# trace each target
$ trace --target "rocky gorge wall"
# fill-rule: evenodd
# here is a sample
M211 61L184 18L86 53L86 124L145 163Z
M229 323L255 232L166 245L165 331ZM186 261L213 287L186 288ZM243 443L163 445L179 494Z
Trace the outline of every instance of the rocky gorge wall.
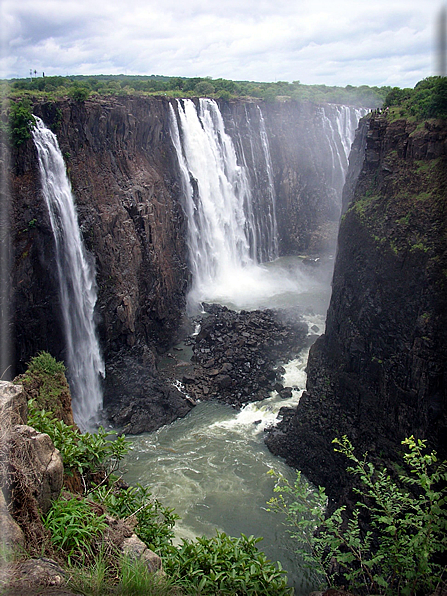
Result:
M338 498L349 483L344 471L346 462L333 451L332 439L346 434L361 454L367 450L372 456L395 461L401 440L411 435L424 439L444 457L447 453L446 431L447 289L447 247L446 224L447 172L447 128L445 122L433 121L418 124L404 120L389 121L384 113L363 121L350 160L350 170L344 192L344 213L340 227L332 293L325 334L316 341L309 355L307 389L296 410L287 411L278 429L269 435L267 442L271 450L305 473L312 482L326 486L331 497Z
M175 107L175 101L162 97L110 97L80 101L35 102L34 111L56 133L76 199L79 221L84 241L96 264L98 291L97 311L100 342L106 364L105 403L139 401L138 412L146 411L147 429L153 429L152 417L165 423L187 412L191 406L171 387L156 379L156 351L170 346L181 332L185 298L190 279L178 163L170 135L169 102ZM262 111L271 152L277 211L280 255L332 248L334 242L341 202L332 182L333 157L321 124L321 107L291 102L286 104L262 104ZM41 193L35 146L30 141L13 150L10 187L12 197L13 293L13 374L22 372L30 358L40 350L46 350L64 361L64 343L55 274L54 246L48 214ZM260 121L257 103L221 102L220 107L228 130L249 164L261 151L259 131L253 141L253 127ZM266 171L252 175L260 197L265 186Z

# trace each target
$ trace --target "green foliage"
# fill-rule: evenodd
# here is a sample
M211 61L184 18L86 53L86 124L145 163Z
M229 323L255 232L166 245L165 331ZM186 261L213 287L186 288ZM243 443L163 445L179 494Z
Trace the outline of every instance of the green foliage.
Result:
M178 548L172 547L171 552L164 563L165 570L190 594L211 595L226 595L279 596L292 594L292 589L287 587L287 580L279 562L276 566L267 559L264 553L258 550L256 545L262 538L247 537L243 534L238 538L228 536L224 533L216 532L216 536L212 538L201 537L192 542L183 538L182 545Z
M56 447L60 451L64 464L65 472L69 474L76 470L82 475L88 471L93 472L102 469L109 473L116 470L120 462L128 451L130 443L125 439L124 435L120 436L113 440L109 438L113 433L106 431L100 426L96 433L81 433L77 428L73 427L54 417L53 412L37 409L34 400L29 400L28 405L28 424L41 432L48 434Z
M56 359L47 352L41 351L38 355L32 358L28 366L28 372L35 373L35 372L48 374L49 375L56 375L61 373L65 373L65 365L61 362L56 361Z
M208 97L213 95L215 91L215 89L213 85L210 81L204 80L202 81L201 81L195 85L194 92L199 96L208 96Z
M51 99L68 95L79 101L84 101L88 96L86 92L104 95L122 95L161 94L171 97L185 97L204 96L228 99L235 97L252 97L275 102L279 97L281 101L293 100L317 103L325 102L340 103L374 108L382 104L386 95L391 89L387 87L350 86L340 87L321 85L305 85L296 80L291 83L285 81L269 82L235 81L220 78L202 77L187 78L183 77L116 75L99 75L94 77L82 75L64 77L38 77L31 79L14 79L10 81L10 94L22 96L28 94L47 97Z
M112 561L109 554L100 551L87 565L79 564L70 566L68 570L69 574L69 588L86 596L181 596L179 589L173 586L173 582L170 578L158 574L150 573L145 562L126 556L120 557L116 562Z
M106 507L111 515L123 519L135 516L138 522L135 532L144 543L152 550L162 555L170 546L174 537L173 528L178 517L172 509L163 506L157 499L153 499L149 489L137 484L137 485L117 490L113 487L99 486L92 493L92 498Z
M90 91L87 87L74 85L70 90L69 94L75 101L82 102L86 100L89 96L90 95Z
M395 108L397 117L416 117L417 119L438 118L447 118L447 77L434 76L424 79L417 84L414 89L405 89L393 88L385 98L384 107Z
M280 475L273 472L277 480L275 491L279 496L269 500L270 510L283 513L297 543L297 550L317 574L324 575L328 584L340 584L372 594L402 595L431 594L442 580L445 570L440 563L445 557L447 542L446 482L447 478L447 462L438 463L435 452L425 453L425 442L411 437L402 442L408 450L403 455L403 467L391 472L386 469L378 469L364 457L358 460L349 439L334 440L337 451L345 455L354 464L346 469L360 482L361 488L354 489L359 499L351 515L347 514L345 507L338 508L332 515L325 517L326 494L322 488L315 492L299 474L293 486ZM333 572L335 560L338 570Z
M11 103L9 115L9 125L11 142L15 146L19 146L31 137L31 131L35 124L35 119L32 113L32 107L29 99L25 98L19 101Z
M107 526L104 514L99 515L92 508L90 503L84 498L80 499L74 498L68 499L63 496L53 502L51 509L43 519L44 526L51 532L52 544L63 552L70 563L73 559L83 560L93 553L93 544L96 539L101 536Z
M63 404L64 398L68 399L69 388L65 375L65 367L62 362L58 362L47 352L42 351L36 357L32 358L25 373L16 380L22 384L29 395L34 398L32 405L35 409L40 409L51 410L56 418L61 418L63 415ZM27 232L37 224L36 220L31 220L28 225Z

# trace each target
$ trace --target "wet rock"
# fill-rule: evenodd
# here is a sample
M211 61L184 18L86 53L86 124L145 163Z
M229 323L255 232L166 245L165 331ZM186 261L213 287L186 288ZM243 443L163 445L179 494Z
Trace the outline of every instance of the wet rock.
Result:
M107 416L114 426L122 429L127 434L138 434L142 432L151 432L187 414L194 404L166 379L157 373L153 353L145 346L138 343L108 359L105 380L108 388L108 401L106 405ZM183 383L195 383L195 377L185 374Z
M267 444L274 454L284 456L289 464L299 469L316 485L325 486L330 497L337 500L350 486L353 478L346 473L346 460L334 452L332 439L348 435L358 453L380 454L381 461L395 461L403 439L411 435L422 439L444 459L447 454L446 370L447 366L447 321L445 272L447 268L445 233L445 212L438 206L444 201L447 181L447 128L444 122L428 123L422 127L403 118L392 122L383 117L372 117L366 134L367 122L363 123L354 143L343 199L344 216L340 226L338 248L325 333L311 347L307 368L307 389L293 414L284 416L283 421L267 436Z
M193 342L194 382L188 383L188 391L198 399L216 398L238 407L247 402L263 399L275 388L275 381L286 370L282 367L277 367L278 361L286 361L294 357L305 344L307 333L307 325L299 320L299 314L294 310L290 312L286 310L243 311L237 312L216 304L210 305L204 303L203 307L207 314L201 320L202 332L198 334Z

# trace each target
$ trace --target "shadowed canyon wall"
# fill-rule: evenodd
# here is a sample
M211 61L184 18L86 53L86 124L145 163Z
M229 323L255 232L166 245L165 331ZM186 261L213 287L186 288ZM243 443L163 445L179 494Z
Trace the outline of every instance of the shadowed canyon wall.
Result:
M304 472L314 483L327 486L332 497L337 498L349 484L344 472L346 461L333 451L332 439L346 434L362 454L367 449L372 456L394 460L402 439L412 434L424 439L444 457L447 452L446 433L447 289L447 246L446 223L447 171L447 130L445 122L430 121L419 125L405 120L389 121L384 115L363 120L350 160L350 168L344 193L344 213L340 227L331 301L327 317L326 331L313 346L309 356L307 390L296 410L287 411L278 429L270 434L267 441L270 449Z
M156 382L156 349L168 348L179 334L190 278L178 162L170 134L169 102L176 103L163 97L94 98L84 102L67 101L35 103L34 112L56 133L76 199L80 227L85 244L96 263L98 291L97 311L99 336L106 364L105 403L157 394L152 401L167 404L162 409L175 411L173 417L189 409L179 397L174 408L168 404L174 391ZM262 104L262 115L257 103L220 102L226 128L233 139L239 159L246 159L260 203L265 189L266 170L254 172L258 154L263 151L259 126L262 119L270 147L272 172L277 204L279 254L294 254L306 251L329 250L333 247L340 210L340 180L334 180L334 154L340 162L339 147L329 147L327 127L333 108L294 103L280 104ZM22 372L27 361L38 351L44 349L64 360L64 346L55 275L54 246L48 215L41 194L35 147L31 141L13 150L11 184L13 212L12 237L14 258L13 273L13 327L15 372Z

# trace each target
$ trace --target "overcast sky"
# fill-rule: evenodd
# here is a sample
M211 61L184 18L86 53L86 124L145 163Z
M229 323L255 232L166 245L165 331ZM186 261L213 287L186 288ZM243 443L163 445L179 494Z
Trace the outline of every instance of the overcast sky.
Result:
M443 5L442 0L279 0L1 0L1 38L2 43L0 77L28 77L31 69L47 75L96 74L161 74L171 76L205 76L258 81L299 80L304 84L413 86L424 77L437 74L436 45L437 18Z

